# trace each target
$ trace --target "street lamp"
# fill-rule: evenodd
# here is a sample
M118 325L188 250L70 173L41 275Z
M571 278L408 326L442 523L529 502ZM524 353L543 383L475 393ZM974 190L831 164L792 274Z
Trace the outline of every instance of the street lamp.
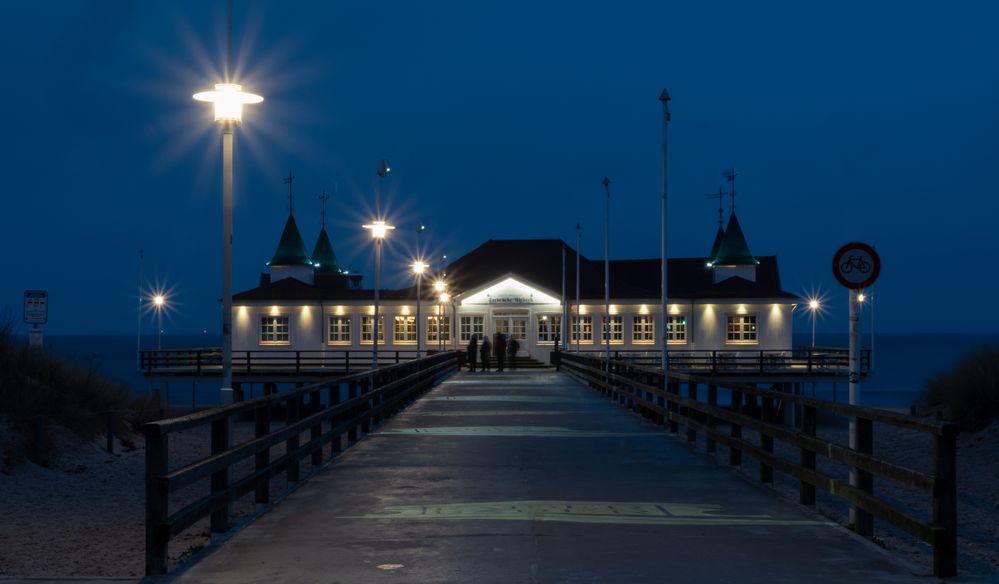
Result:
M442 322L443 312L442 303L446 294L446 283L441 279L439 279L434 282L434 289L437 293L439 298L436 325L436 333L439 350L443 348L442 333Z
M812 336L811 345L814 349L816 342L816 316L821 307L821 305L818 299L813 298L809 300L808 307L811 313L812 327Z
M221 125L223 140L223 228L222 236L223 256L223 289L222 306L223 360L222 399L223 403L231 401L232 389L232 245L233 219L232 215L233 197L233 133L235 126L241 122L243 106L263 102L262 96L242 91L242 86L234 83L217 83L214 91L199 92L193 95L194 100L213 103L214 107L214 121Z
M157 351L161 350L162 317L162 315L165 305L166 300L163 294L156 294L152 299L157 315Z
M382 187L384 178L391 173L391 167L389 161L383 159L379 161L379 166L377 172L379 178L378 185L378 189L376 195L376 218L381 219L381 213L380 204Z
M440 350L444 350L446 346L443 336L444 327L443 326L443 322L446 314L445 311L445 307L450 298L448 292L442 291L439 296L440 306L438 322L438 335Z
M417 260L412 266L412 270L415 275L417 283L416 318L416 332L417 342L416 359L422 358L421 344L422 342L420 332L421 310L421 302L422 298L421 291L421 286L423 275L428 266L425 262Z
M372 369L378 369L378 363L379 320L380 280L380 263L382 243L388 231L396 228L381 220L376 220L371 224L363 225L362 228L371 230L375 245L375 279L374 302L374 319L372 328L373 334L373 346Z

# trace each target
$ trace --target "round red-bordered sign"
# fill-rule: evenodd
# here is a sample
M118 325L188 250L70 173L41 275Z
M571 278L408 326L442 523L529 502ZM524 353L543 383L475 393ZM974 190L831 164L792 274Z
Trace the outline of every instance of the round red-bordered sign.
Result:
M852 289L861 289L866 288L873 284L879 275L881 267L879 256L872 246L858 242L851 242L841 247L834 256L832 263L833 274L842 286Z

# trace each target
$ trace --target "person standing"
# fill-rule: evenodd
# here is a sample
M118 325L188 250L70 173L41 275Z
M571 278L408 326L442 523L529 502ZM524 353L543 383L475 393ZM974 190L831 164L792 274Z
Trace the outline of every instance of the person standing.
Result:
M494 349L497 361L497 371L503 372L504 368L505 360L505 355L507 348L507 344L504 333L497 333L494 345Z
M477 363L478 353L477 335L472 335L467 348L468 362L470 372L475 372Z
M482 341L480 347L481 367L481 371L484 372L488 371L489 365L490 354L492 349L491 344L487 336Z
M516 338L511 337L510 341L508 343L508 352L510 369L515 371L516 365L516 356L519 350L519 343Z

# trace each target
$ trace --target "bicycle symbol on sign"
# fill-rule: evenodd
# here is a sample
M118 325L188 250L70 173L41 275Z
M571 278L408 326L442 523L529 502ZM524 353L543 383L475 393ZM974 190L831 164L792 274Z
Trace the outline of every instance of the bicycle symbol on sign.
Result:
M858 254L854 255L849 255L847 260L846 260L841 264L840 268L843 274L850 274L855 268L860 274L865 274L869 272L871 268L870 262L866 261L862 255Z

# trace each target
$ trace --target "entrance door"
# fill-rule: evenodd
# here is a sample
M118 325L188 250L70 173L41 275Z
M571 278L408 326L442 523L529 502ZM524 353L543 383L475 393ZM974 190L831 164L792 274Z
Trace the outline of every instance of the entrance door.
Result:
M527 324L528 320L526 317L512 316L502 316L498 317L494 317L494 332L505 335L507 339L516 339L519 344L519 350L517 355L524 356L529 355L527 344Z

